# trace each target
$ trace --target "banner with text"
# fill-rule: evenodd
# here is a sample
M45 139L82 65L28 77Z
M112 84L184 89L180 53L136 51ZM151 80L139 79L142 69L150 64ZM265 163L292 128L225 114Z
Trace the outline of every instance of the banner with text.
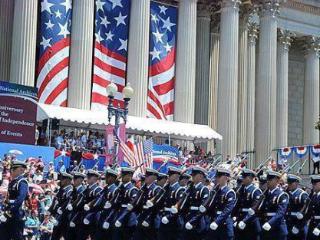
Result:
M5 82L0 81L0 142L14 143L27 144L33 145L35 142L35 130L36 124L37 102L37 90L36 88Z

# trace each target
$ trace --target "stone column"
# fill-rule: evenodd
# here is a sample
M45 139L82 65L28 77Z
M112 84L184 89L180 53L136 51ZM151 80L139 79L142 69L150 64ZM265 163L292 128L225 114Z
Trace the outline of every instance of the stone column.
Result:
M246 147L248 152L254 152L254 137L255 115L255 92L256 70L256 42L258 34L257 27L256 23L250 23L248 27L249 28L248 37L248 71L247 94L247 112L246 141ZM249 166L253 166L254 163L250 162ZM253 156L253 153L248 156Z
M185 122L190 123L194 123L195 103L195 87L196 65L196 39L197 17L197 0L181 0L179 3L179 8L177 46L176 71L175 94L175 110L174 117L175 121Z
M38 0L15 0L14 9L13 31L12 38L12 45L10 71L10 82L34 87L35 83L35 66L36 50L37 28L37 22L38 4Z
M73 1L72 18L71 39L70 66L68 88L68 107L90 110L91 89L92 69L93 41L94 27L94 1L80 0Z
M217 125L218 131L223 137L221 152L225 158L228 153L231 157L235 156L237 149L237 107L238 85L238 51L239 29L239 8L240 0L223 0L222 2L220 30L220 45L219 68L218 100L218 118Z
M239 32L239 78L238 85L239 83L238 90L238 104L237 139L237 152L240 153L246 150L246 133L247 113L246 108L247 110L247 85L248 77L247 72L248 54L248 14L245 9L242 9L241 12Z
M197 27L197 40L196 67L195 100L195 111L194 122L201 124L208 124L209 95L209 86L210 64L210 11L204 8L198 11ZM202 5L198 7L199 9Z
M10 77L10 63L11 54L12 32L13 25L14 5L14 1L12 0L1 0L0 3L0 58L0 80L9 81Z
M150 0L131 0L130 24L130 28L129 33L130 38L128 48L128 56L127 77L127 81L131 83L131 85L135 92L134 96L130 102L129 107L130 116L131 115L142 117L146 117L147 113L147 101L148 79L149 46L149 30Z
M319 68L320 46L320 38L316 37L313 37L308 40L309 42L306 53L305 70L304 98L304 144L314 144L319 142L319 131L315 129L315 122L317 122L319 117Z
M289 31L280 29L278 45L277 68L277 95L276 102L277 100L276 129L276 144L277 148L287 146L288 142L288 70L289 52L289 48L291 44L291 38L292 34Z
M260 36L259 47L258 68L258 72L256 84L256 108L255 115L256 119L255 130L255 142L256 158L257 162L264 161L272 152L276 144L276 96L276 70L277 48L277 18L279 5L277 0L265 1L261 9L260 16Z

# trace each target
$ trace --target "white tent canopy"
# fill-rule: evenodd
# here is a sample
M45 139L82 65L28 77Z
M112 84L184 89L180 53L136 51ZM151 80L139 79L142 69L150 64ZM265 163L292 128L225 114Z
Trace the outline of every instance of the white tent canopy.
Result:
M187 140L211 140L215 139L222 140L222 136L206 125L192 124L148 118L144 118L131 116L128 116L126 127L129 133L148 134L158 136L169 136L173 138ZM60 120L60 125L66 126L83 127L98 129L104 129L108 122L107 112L99 111L93 111L61 107L52 105L48 105L39 103L37 113L37 121L39 122L48 119L56 119Z

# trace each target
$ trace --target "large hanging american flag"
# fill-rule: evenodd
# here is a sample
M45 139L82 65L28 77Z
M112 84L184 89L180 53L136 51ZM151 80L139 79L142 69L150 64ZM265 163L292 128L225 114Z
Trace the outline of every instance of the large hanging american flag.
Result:
M95 38L94 61L92 97L92 104L91 106L92 110L106 110L106 106L108 102L106 90L107 85L111 82L115 83L118 87L118 91L115 95L115 100L114 105L123 104L122 95L122 90L125 85L127 58L127 45L129 30L129 22L130 0L96 0Z
M175 74L175 62L176 44L177 22L177 8L175 7L162 5L156 2L151 2L150 37L150 49L149 72L148 97L147 104L147 111L148 117L171 120L173 119L174 109L174 96Z
M63 106L67 106L67 96L68 82L69 66L70 44L71 15L72 11L72 0L41 0L40 30L39 57L37 79L39 102L49 104Z

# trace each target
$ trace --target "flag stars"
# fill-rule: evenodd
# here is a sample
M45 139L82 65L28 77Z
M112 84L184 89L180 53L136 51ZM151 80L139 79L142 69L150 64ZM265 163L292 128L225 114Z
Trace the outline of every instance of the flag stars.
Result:
M175 24L170 21L170 17L169 16L166 20L162 19L160 20L164 23L163 24L162 28L164 28L171 32L172 30L171 28L176 25L177 24Z
M54 12L56 16L56 18L60 18L61 20L61 17L62 13L58 10L55 12Z
M63 35L64 38L66 38L66 36L70 34L69 30L68 29L68 22L67 22L63 25L59 23L60 31L58 34L59 35Z
M165 48L167 52L171 52L172 48L172 46L168 44L168 41L164 47Z
M100 1L102 0L97 0L96 3L96 7L98 12L100 10L104 11L103 8L103 7L105 4L105 2Z
M65 7L66 11L65 9L66 13L67 13L69 9L73 8L71 6L71 0L65 0L65 2L60 4Z
M40 43L41 47L42 45L44 50L48 47L52 47L51 46L50 42L52 38L47 39L46 40L44 36L42 36L42 41Z
M119 40L121 44L122 45L118 48L119 52L120 50L124 50L127 51L127 40L123 40L119 38Z
M46 28L47 29L51 29L52 31L52 29L54 25L54 23L53 25L50 19L49 20L46 24L45 22Z
M107 28L108 25L111 24L108 20L106 16L102 17L100 17L101 21L101 25L103 25Z
M114 34L112 34L111 30L105 34L107 38L105 39L107 40L111 40L112 42Z
M47 1L49 0L43 0L45 1L41 2L41 12L45 11L49 11L47 12L51 13L51 9L50 8L55 4L53 4L49 2Z
M152 56L152 62L155 58L156 59L160 60L160 55L161 51L159 51L154 47L153 51L150 52L150 53Z
M115 17L115 19L117 23L116 27L117 25L118 27L121 23L122 24L126 25L125 20L127 17L127 15L123 16L122 16L121 12L120 12L118 17Z
M160 10L160 15L161 13L166 14L166 10L169 9L164 6L159 6Z
M112 9L116 8L118 6L122 8L123 6L121 2L121 0L109 0L112 4Z
M160 33L157 28L156 32L152 32L152 34L155 36L157 44L158 42L163 43L163 42L162 38L164 34Z
M99 43L104 40L101 35L100 31L99 29L98 33L95 34L95 38L98 43Z
M155 21L153 22L158 23L159 21L159 20L156 14L152 15L154 14L151 14L151 21Z

